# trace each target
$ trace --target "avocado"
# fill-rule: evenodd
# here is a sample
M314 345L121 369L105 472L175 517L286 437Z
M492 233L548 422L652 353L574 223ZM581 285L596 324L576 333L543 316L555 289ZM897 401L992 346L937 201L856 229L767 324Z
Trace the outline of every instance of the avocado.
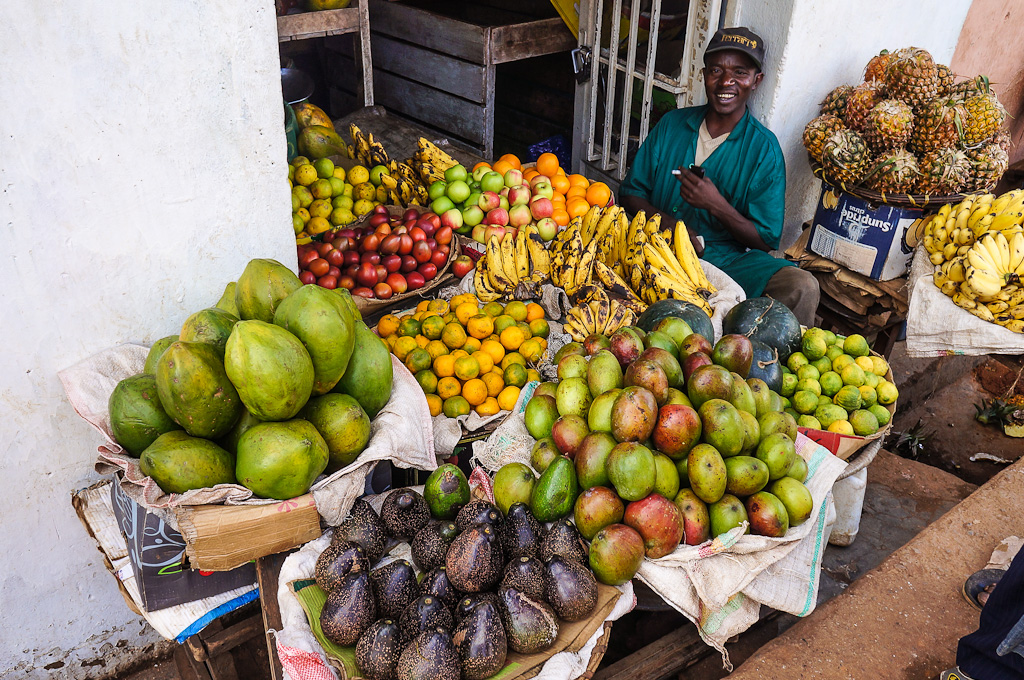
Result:
M425 572L444 565L448 548L459 532L454 522L448 521L432 520L417 532L411 543L411 551L414 562L418 569Z
M582 564L554 556L546 565L544 597L561 619L568 621L578 621L591 615L597 603L597 583L592 571Z
M499 600L497 594L491 591L484 591L486 592L475 593L464 595L454 609L454 617L457 624L463 620L471 611L476 605L482 602L490 602L497 607L499 606Z
M559 627L556 614L550 606L542 600L530 597L515 587L501 587L498 591L502 619L510 649L523 654L532 654L548 648L556 639Z
M455 521L459 531L464 531L478 524L487 524L493 526L499 533L505 519L497 506L485 500L473 500L464 506L458 513Z
M573 509L579 491L574 463L564 455L554 459L537 481L531 495L530 508L536 518L542 522L549 522L567 516Z
M423 632L407 645L400 656L395 675L402 680L459 680L461 676L459 657L449 633L440 626Z
M370 564L373 565L383 556L386 543L386 528L381 520L370 504L358 498L354 503L347 518L334 530L332 542L344 542L351 541L361 545Z
M545 563L555 556L560 556L564 559L574 561L581 564L586 564L588 560L588 551L578 531L573 523L567 519L563 519L554 522L541 541L538 551L538 557Z
M376 597L379 611L381 616L398 620L406 607L418 596L419 588L415 572L411 564L405 560L396 560L372 570L370 576L373 592Z
M437 627L450 631L454 625L454 620L450 611L441 599L431 595L422 595L415 600L406 607L399 621L399 625L403 638L407 642L413 640L419 633Z
M394 677L399 657L404 646L398 624L391 619L378 619L366 629L357 642L355 651L356 663L363 677L367 680L390 680Z
M440 566L426 573L420 581L420 595L432 595L442 600L450 608L454 610L463 594L455 588L448 577L446 567Z
M462 666L462 679L467 680L481 680L492 676L504 667L507 654L507 639L497 603L486 601L478 603L462 618L453 631L452 638L459 655Z
M522 556L509 562L506 566L501 583L502 587L514 587L531 597L535 599L543 599L546 570L544 564L535 557Z
M449 548L446 558L446 565L448 577L457 589L468 593L488 590L500 581L504 564L501 546L492 527L485 525L478 525L458 535Z
M369 572L369 563L363 549L359 544L352 542L332 542L320 555L315 566L315 579L317 583L325 592L329 593L340 583L342 578L350 573Z
M460 509L470 501L470 492L468 482L462 471L455 465L446 463L434 470L428 478L424 486L424 496L432 516L439 519L455 519Z
M320 622L324 635L333 642L345 648L355 645L363 631L377 618L377 611L369 576L365 571L345 575L327 597L320 616Z
M503 550L509 560L520 556L533 556L537 555L542 535L542 530L539 523L532 513L528 505L524 503L514 503L510 507L504 524L500 533Z
M430 513L423 497L417 492L409 488L400 488L390 492L382 505L380 515L389 536L401 541L407 541L412 539L420 529L426 525L430 518Z

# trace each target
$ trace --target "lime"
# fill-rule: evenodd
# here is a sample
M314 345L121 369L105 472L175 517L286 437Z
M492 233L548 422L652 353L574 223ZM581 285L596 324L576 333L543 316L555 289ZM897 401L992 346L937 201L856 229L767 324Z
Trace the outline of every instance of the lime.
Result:
M873 364L872 373L882 377L886 376L889 370L889 367L885 359L879 356L872 355L870 358Z
M885 427L889 422L891 418L891 415L887 409L882 405L876 404L868 408L868 411L872 413L876 418L879 424L879 427Z
M852 334L845 339L843 343L843 348L846 353L854 357L865 356L869 354L869 346L864 336L857 334Z
M876 391L872 386L864 385L858 388L861 394L862 406L863 408L867 408L877 403L877 395Z
M811 364L800 367L796 373L799 380L819 380L821 373Z
M832 370L838 373L840 373L845 367L854 363L853 357L845 353L839 356L832 361Z
M810 363L810 365L817 369L819 373L823 373L828 371L832 369L832 363L830 359L826 356L816 360Z
M860 408L861 404L861 395L858 387L850 385L846 385L833 397L834 403L840 406L849 412Z
M839 356L843 354L842 347L837 345L831 345L827 350L825 356L830 362L835 360Z
M425 394L434 394L437 389L438 378L432 371L424 369L416 373L415 377L421 388Z
M825 330L824 332L827 345L831 346L835 345L837 338L836 334L833 331Z
M305 164L297 167L295 171L294 178L295 183L302 186L308 186L315 182L318 178L317 172L314 166L310 164Z
M865 384L865 377L863 369L859 366L855 364L851 364L840 370L840 375L845 385L859 387Z
M350 184L356 185L368 182L369 178L369 171L364 166L356 165L348 171L347 180Z
M897 400L899 395L896 386L892 383L883 380L881 380L876 388L878 403L885 406L895 403Z
M789 397L793 395L798 381L797 376L792 373L787 373L782 376L781 388L780 392L782 396Z
M869 356L861 356L855 358L855 362L861 369L867 373L874 372L874 364Z
M824 333L821 329L810 329L804 334L802 342L802 351L809 361L813 361L826 355L827 348Z
M865 385L875 388L877 388L878 383L884 379L873 373L865 372Z
M798 427L802 427L812 429L819 430L823 429L817 418L811 415L805 415L807 414L798 416L797 421Z
M821 375L819 381L822 394L831 397L835 395L843 386L843 382L841 376L837 373L833 371L828 371Z
M818 406L829 404L833 403L832 402L831 398L826 395L820 395L818 398Z
M822 429L826 429L835 421L848 419L846 410L839 406L834 404L825 404L819 406L814 413L815 418L822 424Z
M798 351L791 354L788 358L786 363L790 370L796 373L800 367L809 364L808 359L802 352Z
M308 157L299 155L293 158L289 163L292 167L298 167L306 164L310 164L310 161Z
M330 159L325 157L317 160L313 162L313 166L315 169L318 177L325 179L333 177L335 167L334 163Z
M791 399L794 409L800 414L808 414L813 413L818 406L818 394L810 391L796 391Z

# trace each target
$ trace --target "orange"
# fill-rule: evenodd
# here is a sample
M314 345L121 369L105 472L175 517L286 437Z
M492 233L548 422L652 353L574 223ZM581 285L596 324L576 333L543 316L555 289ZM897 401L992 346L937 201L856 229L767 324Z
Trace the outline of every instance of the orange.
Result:
M421 333L429 340L437 340L441 337L445 324L440 316L435 315L425 318L421 323Z
M472 169L472 173L474 173L480 168L485 168L490 169L491 165L485 161L480 161L474 165Z
M540 359L544 350L543 348L537 339L530 339L523 342L519 348L519 353L528 361L534 363Z
M430 303L431 302L427 300L423 300L416 305L416 311L421 312L427 310Z
M557 156L551 152L541 153L536 162L536 167L539 173L550 178L556 175L559 168L559 162Z
M411 373L415 374L431 367L431 359L429 353L424 349L420 348L416 348L407 355L404 363Z
M540 173L534 168L529 168L523 171L523 175L524 183L528 183L535 177L540 176Z
M462 387L462 396L473 406L481 405L487 398L487 388L484 382L478 378L474 378L466 381Z
M404 336L398 338L392 350L395 355L399 360L404 362L409 353L418 348L415 337Z
M477 377L480 372L480 366L476 359L471 356L460 357L455 360L455 377L461 380L469 380Z
M445 400L442 408L445 415L450 418L455 418L462 415L467 415L471 412L471 407L467 400L461 396L457 395Z
M422 335L416 335L415 338L418 347L422 349L428 345L430 341L429 339Z
M463 350L469 354L472 354L480 350L481 346L481 340L473 337L467 337L466 341L460 351Z
M391 351L393 353L395 345L400 336L394 335L390 335L383 339L390 352Z
M437 388L437 395L443 399L448 399L461 393L462 386L456 378L452 377L443 377L438 381Z
M447 354L435 357L433 364L433 372L439 377L443 378L453 376L455 371L454 367L455 359L452 355Z
M564 195L557 192L554 192L550 200L555 208L559 208L564 209L566 203L566 199Z
M383 338L385 338L397 332L400 322L399 318L393 314L387 314L379 320L377 327L378 334Z
M516 155L509 153L502 155L499 159L499 161L503 161L507 163L515 169L520 170L522 169L522 165L520 159Z
M596 205L602 207L606 206L611 196L611 191L607 185L602 182L595 182L588 187L586 193L586 200L592 205Z
M497 172L503 175L510 169L516 169L508 161L499 160L493 164L492 169Z
M463 303L468 302L478 303L479 301L473 294L467 293L456 295L451 298L450 302L446 303L446 310L453 310Z
M456 318L461 325L466 326L470 318L479 314L479 308L477 304L473 302L465 302L458 305L458 306L455 310Z
M476 411L478 415L485 417L497 414L500 410L500 407L497 401L494 397L488 397L483 403L476 407Z
M470 356L477 361L479 368L479 373L482 374L489 372L494 365L494 361L491 355L484 351L479 350L472 353Z
M570 217L576 217L585 215L588 210L589 210L590 206L586 199L578 198L579 197L568 200L567 205L567 212Z
M398 330L399 335L404 336L410 336L414 337L420 333L420 322L411 315L401 319Z
M464 349L460 348L451 352L451 356L455 359L457 359L460 357L468 356L471 354Z
M458 323L451 322L446 324L441 335L441 339L444 344L451 349L456 349L461 347L465 344L466 338L466 334L464 328Z
M558 175L562 176L566 176L565 170L561 167L559 167L556 171Z
M536 369L528 368L527 371L527 378L528 382L540 382L541 378L539 373Z
M437 376L428 370L423 370L416 373L415 377L421 388L425 394L432 394L436 392L438 380Z
M485 314L476 314L468 319L466 324L469 335L474 338L482 340L493 333L494 325L492 317Z
M547 339L548 335L552 330L548 327L547 319L535 319L530 322L530 335L536 338L543 338Z
M571 186L580 186L584 188L588 187L590 183L588 179L583 175L574 173L567 176Z
M508 351L514 351L518 349L527 338L519 326L511 326L500 332L500 342Z
M424 349L426 350L431 357L432 361L437 359L438 357L448 353L448 348L439 340L431 340Z
M503 378L506 384L520 388L526 384L527 380L527 370L524 365L516 364L511 364L503 370Z
M503 359L500 364L501 368L503 372L508 366L515 364L525 367L525 359L517 352L509 352Z
M427 394L426 397L430 414L432 417L436 417L442 412L443 400L435 394Z
M491 356L493 363L497 364L501 362L505 355L504 347L501 345L499 341L487 339L481 345L481 351L485 352Z
M570 220L570 216L566 210L562 210L553 210L552 217L558 226L563 227L569 224Z
M435 311L441 314L446 314L449 310L449 306L448 302L442 299L435 299L437 300L423 301L428 303L424 306L422 301L418 307L423 306L425 310Z
M482 374L480 377L487 387L489 397L497 397L505 385L500 369L497 371L492 370Z
M505 306L504 313L509 316L510 316L517 322L526 320L528 312L526 304L520 301L511 301Z
M488 316L493 318L502 314L503 308L501 304L495 301L493 301L484 305L481 311Z
M568 191L571 187L569 180L564 175L556 175L551 178L550 182L555 191L563 194Z
M516 322L514 318L504 313L495 318L494 325L494 333L499 335L507 327L515 325Z
M586 198L587 189L586 187L576 186L571 186L569 189L561 193L564 193L566 199L579 198Z
M520 388L515 386L508 386L501 391L497 398L498 405L503 410L511 411L518 400L520 392Z

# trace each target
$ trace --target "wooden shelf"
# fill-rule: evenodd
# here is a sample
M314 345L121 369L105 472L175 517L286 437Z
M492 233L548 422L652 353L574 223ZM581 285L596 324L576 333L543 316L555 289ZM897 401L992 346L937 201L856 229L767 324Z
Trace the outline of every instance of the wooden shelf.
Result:
M347 8L300 13L277 17L277 22L279 42L347 34L359 31L360 27L360 8L355 4Z

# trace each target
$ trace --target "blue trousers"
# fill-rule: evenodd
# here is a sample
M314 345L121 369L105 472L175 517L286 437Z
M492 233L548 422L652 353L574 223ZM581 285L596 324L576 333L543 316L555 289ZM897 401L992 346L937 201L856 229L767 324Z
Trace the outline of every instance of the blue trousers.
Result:
M979 680L1024 680L1024 549L1013 560L1008 570L991 594L981 613L978 631L961 638L957 652L957 665L963 673Z

